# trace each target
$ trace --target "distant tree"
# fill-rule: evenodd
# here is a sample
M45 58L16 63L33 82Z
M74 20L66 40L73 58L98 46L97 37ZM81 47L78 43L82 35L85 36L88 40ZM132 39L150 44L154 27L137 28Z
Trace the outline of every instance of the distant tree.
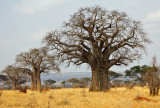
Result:
M9 88L7 89L10 89L10 86L11 82L10 82L8 77L6 76L8 75L0 74L0 82L3 82L3 85L2 86L8 85ZM1 90L1 86L0 88Z
M9 80L8 80L4 82L2 86L8 86L3 88L5 89L9 89L8 90L12 89L12 82Z
M62 84L64 88L66 84L66 81L65 80L61 82L61 86Z
M113 78L118 78L116 77L124 76L122 74L109 70L108 74L110 78L111 81ZM112 79L111 80L111 78L112 78Z
M80 79L80 82L86 85L88 85L88 84L91 79L88 77L84 77Z
M80 80L76 78L72 78L68 80L68 82L73 84L78 83L80 83Z
M123 80L112 80L111 83L111 87L118 87L122 86Z
M54 80L48 79L50 80L48 80L43 81L49 85L51 85L57 82Z
M50 86L54 84L55 83L57 82L54 80L49 79L44 81L45 85L45 87L47 90L49 85Z
M52 70L54 71L58 71L59 72L60 70L58 66L58 65L55 60L55 56L51 55L46 47L41 47L43 48L35 49L37 48L32 49L28 52L20 53L22 54L17 55L16 59L17 65L18 63L21 67L26 68L30 70L32 70L28 73L31 77L31 87L34 91L35 90L41 91L41 83L40 74L43 72L48 72Z
M157 60L155 56L152 58L152 66L147 68L144 76L144 80L149 84L150 90L150 95L154 95L152 96L157 95L158 95L160 83L160 69L157 65Z
M135 79L143 82L143 78L145 73L149 66L145 65L141 66L137 65L138 66L134 66L129 69L131 70L126 70L125 72L125 76L135 77L138 79Z
M8 84L10 80L11 84L12 82L12 89L15 90L18 84L25 84L23 83L27 82L28 77L27 79L28 76L24 73L23 72L21 69L22 68L15 67L11 65L7 66L2 72L3 73L5 73L9 80L8 82L7 80Z
M132 20L126 13L113 10L114 11L109 11L99 6L81 8L76 12L72 15L69 21L64 23L63 27L60 31L56 30L48 33L44 40L47 45L54 53L56 52L61 62L67 61L69 66L71 62L76 65L80 65L86 62L91 68L92 72L92 76L91 83L89 91L106 91L109 89L108 78L108 72L111 67L115 65L118 66L123 65L127 65L135 60L140 59L142 54L145 49L147 44L152 42L146 37L146 34L142 28L142 24L138 21Z
M86 82L87 82L91 80L92 79L88 77L84 77L79 80Z
M1 74L0 74L0 81L6 81L10 79L5 75Z

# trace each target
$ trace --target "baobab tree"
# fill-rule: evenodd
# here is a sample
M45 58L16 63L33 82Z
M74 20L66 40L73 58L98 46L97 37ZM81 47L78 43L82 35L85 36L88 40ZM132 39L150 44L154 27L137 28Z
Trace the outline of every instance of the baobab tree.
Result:
M109 89L108 82L108 71L112 66L116 65L120 66L121 65L127 65L135 60L140 59L143 53L146 49L146 44L151 43L150 39L146 37L146 34L142 28L142 24L138 21L132 20L126 13L113 10L114 11L109 11L99 6L92 7L81 8L73 14L68 22L64 22L64 24L61 30L57 30L49 32L44 39L44 41L49 48L57 53L61 61L62 62L67 61L68 65L72 63L76 65L80 65L86 63L91 67L92 75L91 83L89 91L106 91Z
M17 85L19 84L23 84L23 83L27 82L28 76L22 71L25 71L21 69L21 68L13 66L14 65L10 65L6 67L2 72L3 73L5 73L9 80L10 83L11 81L12 87L13 90L17 89Z
M32 70L27 74L31 75L31 86L32 90L36 90L41 91L41 83L40 74L43 72L47 72L51 70L58 71L60 71L58 65L55 61L55 57L54 56L49 54L48 49L44 47L38 49L36 48L32 49L28 52L20 53L22 54L17 55L16 60L17 64L23 68L28 68L26 69Z

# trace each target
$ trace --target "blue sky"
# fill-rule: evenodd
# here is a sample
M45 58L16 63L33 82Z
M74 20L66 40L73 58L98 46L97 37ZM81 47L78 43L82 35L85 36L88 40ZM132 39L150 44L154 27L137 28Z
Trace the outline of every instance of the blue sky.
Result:
M148 35L154 43L148 46L148 55L144 54L143 59L140 60L131 64L127 67L113 67L112 70L117 71L123 71L128 68L135 65L141 65L145 64L149 65L152 57L156 55L159 61L160 57L159 57L160 53L160 35L159 37L160 31L160 5L159 7L160 1L158 0L0 0L0 70L4 69L8 65L15 63L15 58L19 53L27 51L32 48L37 48L42 46L41 41L45 34L51 30L60 29L63 21L67 21L73 13L77 11L81 7L99 5L109 10L117 10L126 12L131 18L137 20L141 21ZM76 71L78 72L87 71L91 70L85 65L80 66L82 67L77 67L71 66L68 68L64 68L62 65L61 72L67 72L71 71L72 72Z

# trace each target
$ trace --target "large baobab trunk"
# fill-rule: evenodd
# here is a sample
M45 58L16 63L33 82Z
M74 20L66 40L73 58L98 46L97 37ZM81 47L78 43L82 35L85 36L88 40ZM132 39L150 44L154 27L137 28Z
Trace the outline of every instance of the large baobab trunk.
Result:
M108 69L101 68L99 69L92 69L92 76L91 83L89 91L108 91L109 89L109 82L108 73Z
M37 90L40 91L41 91L41 82L40 75L40 71L37 71Z
M37 90L37 70L34 66L33 69L33 81L34 85L33 83L34 87L34 90Z
M34 91L35 87L34 82L34 78L32 74L31 77L31 91Z
M16 81L14 79L12 82L12 90L15 90L16 88Z

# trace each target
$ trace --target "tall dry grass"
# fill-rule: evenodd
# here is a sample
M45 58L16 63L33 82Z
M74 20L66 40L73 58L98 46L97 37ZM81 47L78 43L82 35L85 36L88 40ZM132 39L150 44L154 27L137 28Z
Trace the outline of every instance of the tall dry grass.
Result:
M41 93L37 92L32 92L28 89L27 94L21 93L17 91L12 91L6 90L1 93L0 100L0 108L160 108L160 96L149 96L149 89L146 87L135 87L134 89L130 90L126 88L113 88L108 92L88 92L88 89L80 88L73 89L71 88L61 89L51 90L44 92ZM145 101L138 101L132 100L137 97L135 96L140 96L155 100L159 101L156 103Z

